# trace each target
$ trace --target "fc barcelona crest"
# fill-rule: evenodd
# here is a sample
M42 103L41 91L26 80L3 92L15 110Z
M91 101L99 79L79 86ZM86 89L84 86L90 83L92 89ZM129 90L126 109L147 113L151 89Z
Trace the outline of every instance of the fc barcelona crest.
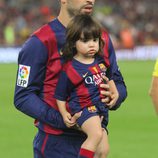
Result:
M95 106L90 106L89 108L88 106L88 111L91 112L97 112L97 110Z

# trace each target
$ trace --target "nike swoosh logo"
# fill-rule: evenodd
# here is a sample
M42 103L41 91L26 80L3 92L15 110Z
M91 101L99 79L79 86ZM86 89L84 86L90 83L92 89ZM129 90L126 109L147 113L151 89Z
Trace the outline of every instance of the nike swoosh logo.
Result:
M83 76L84 79L87 75L88 73L88 72L87 72L81 76Z

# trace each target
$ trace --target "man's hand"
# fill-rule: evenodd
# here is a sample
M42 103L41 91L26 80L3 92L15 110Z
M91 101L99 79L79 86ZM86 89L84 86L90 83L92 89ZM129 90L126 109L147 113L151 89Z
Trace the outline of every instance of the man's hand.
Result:
M119 94L115 84L113 80L110 80L110 82L106 76L103 76L104 81L105 79L105 84L101 84L100 87L105 90L101 90L101 94L105 97L100 101L104 102L108 107L109 105L109 108L112 108L116 103L119 97Z
M113 80L110 80L109 82L111 94L110 99L111 97L111 101L107 104L109 107L110 108L112 108L116 103L119 97L119 94L115 84Z

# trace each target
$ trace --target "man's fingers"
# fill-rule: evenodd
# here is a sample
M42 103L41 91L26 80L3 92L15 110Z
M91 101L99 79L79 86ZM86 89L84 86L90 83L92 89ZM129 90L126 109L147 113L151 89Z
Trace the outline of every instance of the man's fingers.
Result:
M102 77L105 81L106 83L110 81L109 80L105 75L102 75Z
M108 97L104 98L103 98L100 100L104 103L108 104L110 102L110 98Z
M110 88L108 84L100 84L100 87L106 90L108 90Z
M107 102L107 106L110 108L111 108L115 105L115 101L113 100L111 100L108 104Z
M108 97L112 96L111 95L111 92L109 91L101 90L100 92L103 96Z
M110 100L108 104L107 102L107 107L108 105L110 109L111 108L116 104L118 98L119 97L115 95L111 95L111 100Z

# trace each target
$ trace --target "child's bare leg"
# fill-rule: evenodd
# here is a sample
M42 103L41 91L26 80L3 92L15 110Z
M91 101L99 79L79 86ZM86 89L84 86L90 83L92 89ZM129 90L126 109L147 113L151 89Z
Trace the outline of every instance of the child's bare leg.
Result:
M100 117L98 116L94 116L85 121L81 127L81 128L83 131L84 132L87 134L87 138L83 144L82 144L81 148L87 149L91 151L95 152L102 138L103 132L100 121Z
M108 137L107 133L105 129L103 129L103 136L101 141L98 146L96 151L95 154L94 158L107 158L109 152L109 148Z

